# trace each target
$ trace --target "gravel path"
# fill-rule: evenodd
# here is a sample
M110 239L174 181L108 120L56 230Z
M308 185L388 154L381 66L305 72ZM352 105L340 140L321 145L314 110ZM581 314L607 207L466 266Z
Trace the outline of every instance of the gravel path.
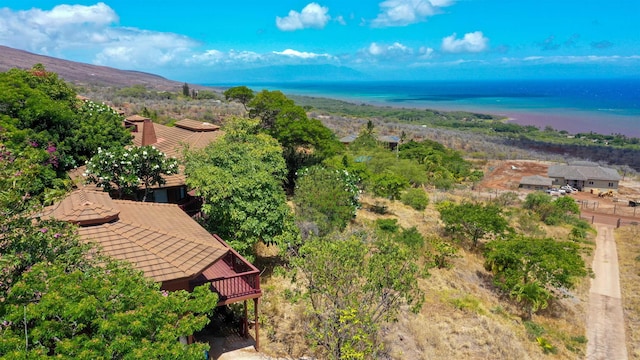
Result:
M596 238L596 249L592 267L596 277L592 279L587 317L587 360L624 360L628 359L627 351L625 343L625 333L622 302L620 289L618 261L616 246L613 234L613 226L595 223L598 234Z

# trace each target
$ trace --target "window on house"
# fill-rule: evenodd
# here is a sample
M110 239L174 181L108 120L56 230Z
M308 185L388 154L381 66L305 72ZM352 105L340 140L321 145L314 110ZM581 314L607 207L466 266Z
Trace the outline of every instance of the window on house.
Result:
M590 185L593 185L595 183L592 181L588 181L589 186Z
M613 187L614 185L614 183L613 182L609 182L608 185L609 187Z

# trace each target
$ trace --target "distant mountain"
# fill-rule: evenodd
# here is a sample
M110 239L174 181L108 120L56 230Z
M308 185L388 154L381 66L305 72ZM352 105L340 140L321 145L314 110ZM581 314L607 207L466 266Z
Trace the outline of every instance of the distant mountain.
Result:
M4 46L0 46L0 71L6 71L12 68L30 69L34 65L39 63L44 65L47 70L56 73L66 81L72 83L80 85L93 85L123 87L139 84L158 90L167 90L179 91L184 82L173 81L157 75L136 71L123 70L102 66L98 66L40 55Z
M363 73L348 67L344 67L325 64L321 65L294 65L272 66L230 71L215 71L202 74L207 79L206 83L246 83L269 82L276 82L280 83L287 82L322 81L345 81L370 80L369 75Z

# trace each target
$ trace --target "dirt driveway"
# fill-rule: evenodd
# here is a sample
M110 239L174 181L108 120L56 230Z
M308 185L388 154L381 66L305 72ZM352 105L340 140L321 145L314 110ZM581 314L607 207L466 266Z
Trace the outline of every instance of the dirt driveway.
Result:
M628 358L625 340L625 333L623 311L619 279L618 257L613 232L613 227L608 225L596 224L598 234L596 240L596 249L592 267L596 277L592 279L587 317L587 360L624 360Z

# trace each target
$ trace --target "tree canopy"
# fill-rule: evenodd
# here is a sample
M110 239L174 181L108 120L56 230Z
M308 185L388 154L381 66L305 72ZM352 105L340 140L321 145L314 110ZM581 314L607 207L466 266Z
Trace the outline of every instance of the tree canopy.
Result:
M485 248L485 267L495 274L494 282L512 297L522 304L529 317L538 310L546 308L550 299L558 296L563 288L571 289L579 278L587 275L586 265L579 253L579 245L569 241L558 241L549 238L539 239L520 236L516 236L502 240L495 240L488 243Z
M300 248L298 256L293 259L292 263L301 273L300 282L305 285L305 295L310 307L310 321L308 325L308 337L311 347L321 347L324 359L356 359L375 358L382 353L379 331L382 324L395 318L401 305L410 305L414 311L420 310L423 300L423 295L418 287L419 268L416 263L416 252L390 238L375 238L366 234L348 233L327 238L318 238L308 241Z
M260 241L284 245L297 241L297 233L292 212L286 203L286 198L282 185L286 172L281 146L271 136L259 132L258 122L254 120L236 118L228 121L225 128L226 132L223 137L202 150L187 152L185 159L185 171L187 182L204 200L203 211L206 215L205 224L208 229L229 240L231 246L245 256L253 258L253 245Z
M461 237L466 240L470 240L473 247L477 246L479 240L490 234L497 235L502 235L505 231L510 230L507 221L502 215L502 210L498 207L491 204L467 203L457 204L447 201L439 204L437 208L439 210L441 219L445 224L446 231L452 235Z
M51 165L63 171L82 163L95 153L99 147L123 146L131 142L132 136L122 125L123 118L106 105L84 100L77 99L75 91L53 73L46 71L42 65L36 65L30 70L13 69L0 74L0 126L5 134L5 146L18 151L31 146L44 150L55 149L56 160Z
M287 181L288 185L293 186L296 172L300 169L314 165L329 157L344 151L344 147L337 139L333 132L316 119L309 119L304 109L285 96L282 92L264 90L256 94L248 104L250 116L259 119L262 128L283 146L283 154L288 168Z
M209 322L206 314L212 311L217 305L217 295L204 286L198 287L191 294L185 291L161 292L157 283L145 278L128 264L109 262L105 265L69 268L59 263L41 263L35 265L16 282L2 305L0 316L4 322L0 344L0 356L17 357L28 352L31 356L81 358L116 358L201 359L208 345L203 344L183 345L177 340L181 336L188 336L201 329Z
M233 87L226 90L223 93L227 101L234 100L240 102L247 111L247 104L255 97L253 90L245 86L236 86L238 87Z
M562 222L566 222L573 216L580 213L580 210L574 199L570 197L561 197L554 200L550 195L540 192L534 192L527 195L523 207L532 211L539 216L540 220L549 225L556 225Z

